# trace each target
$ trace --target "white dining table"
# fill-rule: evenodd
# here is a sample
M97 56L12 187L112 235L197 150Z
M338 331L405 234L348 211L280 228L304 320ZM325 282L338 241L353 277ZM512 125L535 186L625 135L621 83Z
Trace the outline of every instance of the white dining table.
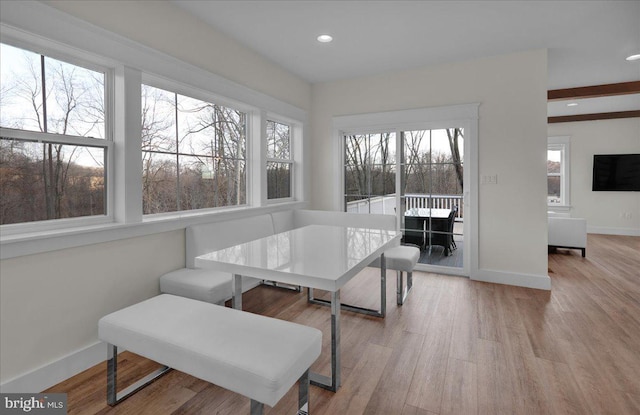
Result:
M195 265L200 268L209 268L228 272L233 275L233 288L232 307L242 310L242 297L241 276L247 276L270 281L309 288L309 299L313 288L331 292L331 299L329 303L331 310L331 376L326 376L316 373L310 373L310 383L335 392L340 386L340 312L341 308L340 291L345 284L378 257L381 257L381 305L380 316L384 317L386 300L386 266L383 251L400 244L402 232L376 229L321 225L310 225L232 246L196 257ZM356 312L358 307L352 307Z

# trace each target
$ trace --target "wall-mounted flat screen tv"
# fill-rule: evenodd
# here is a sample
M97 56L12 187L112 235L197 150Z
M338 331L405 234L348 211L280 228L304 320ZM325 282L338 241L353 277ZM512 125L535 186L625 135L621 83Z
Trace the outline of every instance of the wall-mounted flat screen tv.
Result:
M611 155L594 155L593 164L593 172L592 191L640 191L640 154L623 154Z

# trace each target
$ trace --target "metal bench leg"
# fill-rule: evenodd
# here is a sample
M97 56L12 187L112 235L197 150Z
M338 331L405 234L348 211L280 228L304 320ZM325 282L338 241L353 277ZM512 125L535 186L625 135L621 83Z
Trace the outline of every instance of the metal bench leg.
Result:
M298 382L299 386L299 407L297 415L309 415L309 386L310 382L309 377L309 370L307 370L300 378Z
M134 383L120 392L117 391L117 346L111 344L107 344L108 349L107 364L107 402L109 406L114 406L156 380L161 376L171 370L168 366L164 366Z
M263 415L264 411L264 404L255 400L251 399L250 415Z
M404 286L403 275L403 271L397 271L397 305L403 305L412 287L412 272L407 272L407 285L406 290Z
M403 303L404 297L403 276L403 272L401 271L396 271L397 277L397 287L396 291L397 295L397 305L402 305Z

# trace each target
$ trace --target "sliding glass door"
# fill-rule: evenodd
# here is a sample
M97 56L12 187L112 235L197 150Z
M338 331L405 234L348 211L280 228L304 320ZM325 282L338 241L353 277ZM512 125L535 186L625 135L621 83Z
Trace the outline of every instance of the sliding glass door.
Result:
M464 150L465 130L461 127L435 129L398 130L369 133L343 134L344 152L344 210L348 212L391 214L396 215L403 234L403 243L417 245L421 251L419 262L423 269L444 267L454 273L461 273L464 266L465 235L464 228Z

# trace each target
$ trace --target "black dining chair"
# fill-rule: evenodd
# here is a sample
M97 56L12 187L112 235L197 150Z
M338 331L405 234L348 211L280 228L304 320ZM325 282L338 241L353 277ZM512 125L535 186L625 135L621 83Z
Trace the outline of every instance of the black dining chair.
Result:
M450 236L450 249L452 250L457 249L457 246L454 239L453 235L454 231L455 219L457 215L458 211L458 206L454 205L452 209L452 211L448 219L449 219L449 231L451 235Z
M418 246L421 250L424 249L425 243L425 232L424 227L425 219L423 218L411 216L405 216L405 230L404 234L403 243L408 244L413 244Z

